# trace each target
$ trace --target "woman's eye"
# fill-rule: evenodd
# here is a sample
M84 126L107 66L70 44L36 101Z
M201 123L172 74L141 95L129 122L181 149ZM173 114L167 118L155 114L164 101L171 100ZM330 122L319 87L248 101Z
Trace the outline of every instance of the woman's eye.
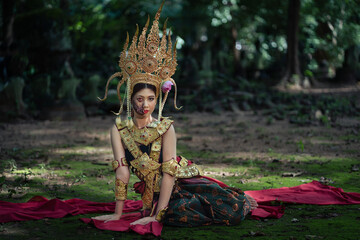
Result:
M155 99L152 97L148 99L150 100L148 101L153 101Z
M140 98L136 99L140 102L142 102L142 99Z

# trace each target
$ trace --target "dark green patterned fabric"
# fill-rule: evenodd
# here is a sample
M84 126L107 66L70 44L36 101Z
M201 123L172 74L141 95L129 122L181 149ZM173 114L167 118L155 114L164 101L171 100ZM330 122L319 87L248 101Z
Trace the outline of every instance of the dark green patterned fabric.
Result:
M237 224L244 219L245 215L250 211L250 204L241 190L233 188L221 188L218 184L203 178L192 178L190 179L179 179L171 196L169 203L169 207L164 219L164 224L168 225L192 227L197 226L215 224L221 224L232 225Z

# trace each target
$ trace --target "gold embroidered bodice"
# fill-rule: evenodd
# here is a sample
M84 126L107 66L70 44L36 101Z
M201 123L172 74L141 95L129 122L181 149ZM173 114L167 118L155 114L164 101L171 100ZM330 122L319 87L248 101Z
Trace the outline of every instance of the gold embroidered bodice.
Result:
M196 165L192 164L188 166L188 162L185 158L181 157L181 161L172 160L163 164L163 168L161 168L162 164L160 161L161 150L162 146L162 137L172 125L173 121L167 118L162 118L161 121L154 122L139 130L134 124L133 127L129 128L124 124L117 124L118 129L126 150L130 152L134 159L135 160L129 161L130 165L139 179L145 182L145 189L142 195L143 207L145 209L152 209L153 194L160 191L160 186L162 174L162 170L175 176L178 178L187 178L200 175L200 171ZM150 153L142 152L138 144L151 147ZM172 170L163 170L164 167Z
M133 167L135 173L139 179L145 182L145 190L142 196L143 205L145 209L150 209L152 206L153 194L160 191L160 182L161 176L160 171L161 163L159 163L162 141L162 136L170 127L173 121L166 118L164 118L159 121L153 122L142 129L138 129L134 124L133 127L129 128L124 124L116 124L122 140L126 148L134 158L130 163L131 167ZM147 146L151 143L151 149L150 154L142 152L138 145L141 144Z

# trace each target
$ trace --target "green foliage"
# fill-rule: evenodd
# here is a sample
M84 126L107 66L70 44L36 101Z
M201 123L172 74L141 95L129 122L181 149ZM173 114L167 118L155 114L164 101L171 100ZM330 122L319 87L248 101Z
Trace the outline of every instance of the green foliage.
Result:
M2 163L0 169L0 170L4 171L2 170L7 170L11 172L12 172L17 169L17 165L15 160L13 159L7 159L9 160L2 161Z
M331 1L331 3L323 0L317 1L312 1L308 0L303 2L302 9L302 13L304 16L302 19L302 28L305 34L303 36L306 46L304 50L307 53L313 54L316 52L324 51L324 54L319 58L321 56L315 56L318 65L321 60L325 60L334 66L341 66L343 59L343 50L355 45L359 45L360 36L359 19L359 5L354 1Z
M271 97L265 90L280 80L285 64L284 60L287 48L287 15L288 1L277 0L259 1L242 1L228 0L218 1L166 0L160 23L161 29L166 17L169 17L168 29L172 31L173 41L178 38L178 69L174 78L178 84L181 104L188 111L212 111L217 113L223 110L234 110L234 102L243 110L257 109L272 105L279 96ZM107 78L113 73L119 70L117 65L118 57L126 38L126 32L133 36L137 23L142 29L148 14L152 19L161 1L97 0L86 1L82 0L25 0L16 2L14 33L18 55L13 57L14 69L26 69L16 72L25 78L26 84L24 95L25 100L34 112L43 107L49 107L56 99L65 77L61 75L65 59L69 60L76 78L84 80L97 73L101 79L99 86L104 86ZM345 52L360 46L360 6L356 0L339 1L311 0L303 0L301 4L299 38L299 58L302 74L310 79L334 76L335 70L344 64ZM239 98L231 96L231 92L240 90L257 94L255 98ZM297 115L292 117L294 122L313 121L300 111ZM88 89L80 85L76 92L85 101L91 101L86 96ZM275 119L285 118L285 114L282 108L277 113ZM110 106L117 102L116 96L110 95ZM359 75L358 63L352 63L357 72L357 79ZM0 89L6 85L5 80L0 80ZM114 80L110 85L112 89L117 88ZM341 109L342 113L352 111L348 109ZM337 108L337 106L327 106L327 108ZM263 87L259 82L266 83Z
M297 143L298 148L300 152L304 152L304 142L303 144L302 140L299 140Z

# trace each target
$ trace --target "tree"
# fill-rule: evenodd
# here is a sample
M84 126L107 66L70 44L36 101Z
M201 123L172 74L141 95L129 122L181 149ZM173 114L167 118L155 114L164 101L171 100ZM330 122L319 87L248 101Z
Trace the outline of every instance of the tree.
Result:
M15 16L15 1L2 1L2 34L1 51L0 55L3 57L2 64L5 69L6 67L6 71L1 71L3 76L0 77L2 78L6 81L8 76L6 76L8 66L11 59L11 56L14 55L11 50L14 40L13 28Z
M300 0L289 0L288 5L288 15L287 38L287 47L286 60L287 58L285 73L279 85L281 87L291 86L292 87L299 88L303 85L298 54L298 45L299 39L298 35L299 30L300 8Z

